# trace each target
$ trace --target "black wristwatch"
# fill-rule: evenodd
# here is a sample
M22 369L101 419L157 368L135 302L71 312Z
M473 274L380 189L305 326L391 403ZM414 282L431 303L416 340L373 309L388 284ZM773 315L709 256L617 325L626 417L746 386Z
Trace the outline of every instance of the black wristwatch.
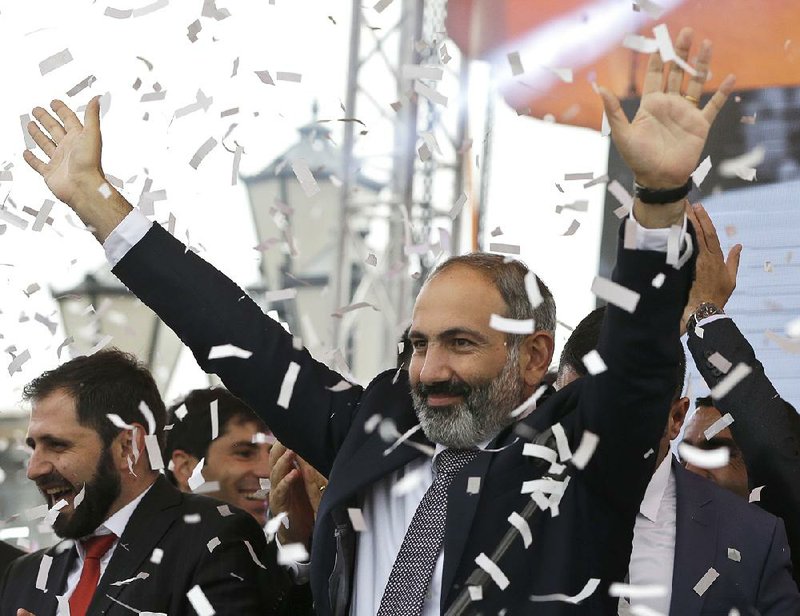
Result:
M685 184L679 187L667 189L650 189L635 182L634 187L634 194L642 203L653 205L661 205L676 202L685 198L690 192L692 185L692 178L690 177Z
M724 314L724 311L711 302L702 302L686 321L686 329L687 333L693 333L699 321L712 316Z

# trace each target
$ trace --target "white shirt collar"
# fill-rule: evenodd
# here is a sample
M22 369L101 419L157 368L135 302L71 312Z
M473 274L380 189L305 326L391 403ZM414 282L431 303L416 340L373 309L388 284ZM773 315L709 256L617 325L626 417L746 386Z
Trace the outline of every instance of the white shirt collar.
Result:
M475 447L479 449L484 450L488 447L488 445L495 437L493 436L488 439L477 444ZM440 453L446 449L448 449L448 447L438 443L436 443L435 452L433 458L434 458Z
M659 509L671 475L671 463L672 457L669 453L654 472L648 485L639 509L639 513L652 522L657 522Z

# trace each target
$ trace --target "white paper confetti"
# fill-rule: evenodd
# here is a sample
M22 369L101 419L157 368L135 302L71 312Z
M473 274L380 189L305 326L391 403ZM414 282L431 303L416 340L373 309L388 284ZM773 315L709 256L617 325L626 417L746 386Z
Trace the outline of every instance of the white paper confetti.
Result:
M708 469L713 469L725 467L729 463L730 455L729 447L721 447L710 450L701 449L685 443L678 444L678 451L682 460L699 468Z
M508 520L520 533L525 548L527 549L532 543L532 534L528 523L521 515L516 512L512 512L508 519Z
M651 285L655 288L661 288L664 282L666 277L664 273L660 273L655 276L651 282Z
M641 53L648 54L654 53L658 48L658 42L653 38L649 38L635 34L626 34L621 45L624 47Z
M86 487L85 482L80 491L78 492L73 500L73 509L77 509L83 501L85 497Z
M347 508L348 515L352 525L355 532L366 532L368 529L361 508Z
M566 83L573 83L573 73L572 69L568 68L558 68L546 66L544 67L551 72L555 75L562 81Z
M191 491L194 492L204 483L205 483L205 479L202 473L205 461L205 459L203 456L194 468L188 480L188 484Z
M481 481L481 477L469 477L468 479L466 491L469 494L478 494L480 491Z
M27 349L18 355L9 363L8 370L9 375L12 375L16 372L21 372L23 364L31 359L31 355L28 349Z
M670 35L666 24L660 24L653 29L653 31L663 63L673 61L687 73L692 76L697 76L697 71L684 60L678 56L674 49Z
M741 562L741 553L737 549L728 547L727 551L727 555L729 559L735 562Z
M563 427L560 423L552 424L551 430L555 439L560 461L565 462L571 459L572 454L566 434Z
M721 161L718 165L718 172L721 177L737 177L750 181L755 180L756 169L754 168L763 163L766 157L766 150L764 146L758 145L751 150L739 156Z
M520 335L531 334L535 331L535 324L533 319L526 319L522 320L507 318L493 313L490 317L489 327L495 330L507 333Z
M573 219L568 228L568 229L561 234L563 236L571 236L575 234L580 227L580 223L577 219Z
M218 405L219 403L217 399L210 401L210 407L209 409L210 413L211 435L211 441L215 440L219 435L219 412Z
M514 76L522 75L525 72L521 61L520 54L517 50L508 54L507 56L511 69L513 77Z
M633 198L627 190L617 180L613 180L608 184L607 189L621 205L621 207L614 211L616 216L621 219L628 215L631 211L633 206Z
M748 499L750 503L757 502L761 501L761 493L765 486L760 486L755 488L751 491L749 495L749 499Z
M308 552L304 545L300 543L294 543L286 545L281 545L277 555L277 563L283 565L291 565L298 562L308 562L309 556Z
M380 311L379 308L368 302L362 301L337 308L336 311L330 315L334 317L341 318L345 314L352 311L361 309L369 307L376 311Z
M701 578L694 587L693 589L700 597L704 594L715 580L719 577L719 573L711 566L708 570Z
M590 375L595 375L600 374L606 371L607 367L605 363L597 350L594 349L582 357L583 363Z
M199 585L195 585L186 594L187 598L196 612L198 616L212 616L216 613L214 609L203 592Z
M693 182L695 186L699 187L707 176L712 166L710 155L702 161L691 175Z
M320 192L320 189L310 169L307 161L301 158L299 158L291 162L291 167L307 198L308 197L312 197Z
M447 106L447 97L430 87L418 81L414 81L414 90L419 94L433 103L441 105L445 107Z
M260 561L255 552L252 546L248 540L244 540L244 543L252 559L256 565L262 569L266 570L266 566Z
M112 413L107 413L106 416L111 422L114 426L120 429L125 430L133 430L133 425L126 423L118 414Z
M609 596L616 597L626 597L632 599L658 598L667 596L667 587L663 585L653 584L640 584L638 585L615 582L610 585L609 590Z
M704 431L704 435L707 440L711 439L734 422L734 419L728 412L716 421Z
M69 49L64 49L40 62L39 65L40 74L43 76L52 71L57 69L73 60L72 56Z
M442 79L443 75L443 69L439 66L428 66L412 64L406 64L402 66L402 77L405 79L424 79L438 81Z
M744 363L739 363L736 367L731 370L724 378L720 380L710 393L711 397L717 400L724 398L735 386L752 372L752 368Z
M600 579L594 578L590 578L587 582L582 590L577 594L572 596L561 593L557 593L544 595L531 595L530 600L534 602L542 602L559 601L574 604L578 604L585 599L592 595L596 590L600 583Z
M0 208L0 220L10 224L22 230L26 229L28 225L28 222L10 211L4 208Z
M158 436L154 434L148 434L150 435L145 435L144 440L149 462L151 469L157 471L164 468L164 464L158 440Z
M252 356L252 351L245 350L231 344L225 344L212 347L209 352L208 360L232 357L247 359Z
M498 566L483 552L475 558L475 563L488 574L501 590L503 590L509 585L509 581L507 577Z
M150 557L150 562L154 564L160 564L163 558L164 553L162 548L155 548L152 553Z
M611 280L596 275L591 287L591 291L598 297L630 313L634 312L640 298L640 294L625 287Z
M300 370L300 365L296 362L292 361L289 365L283 379L280 390L277 402L277 405L285 409L288 409L297 377Z
M372 8L379 13L383 12L394 0L378 0Z
M471 585L467 587L471 601L478 601L482 600L483 596L482 586L475 586Z
M595 452L599 439L597 435L587 430L585 430L582 435L581 441L578 447L573 454L572 459L573 464L579 469L584 469Z
M140 580L144 580L149 578L149 573L142 571L133 577L117 581L110 584L112 586L122 586L127 585L135 581Z
M520 255L520 246L515 244L501 243L489 243L489 251L494 252L507 254Z
M189 162L190 166L196 170L204 159L218 143L216 139L210 136L197 150Z
M392 485L391 492L392 496L396 497L400 497L408 493L418 486L423 481L425 474L425 469L419 469L411 472L406 472L404 476L398 481Z
M53 557L45 554L40 562L37 575L35 586L39 591L47 592L47 588L46 585L53 559Z

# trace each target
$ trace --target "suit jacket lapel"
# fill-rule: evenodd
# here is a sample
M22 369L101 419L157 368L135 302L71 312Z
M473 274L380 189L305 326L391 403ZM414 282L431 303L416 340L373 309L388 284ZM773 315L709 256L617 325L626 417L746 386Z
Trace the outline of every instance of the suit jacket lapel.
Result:
M51 597L57 595L62 595L65 591L69 573L77 557L77 549L72 545L59 553L59 545L57 545L47 552L53 559L48 576L47 587L52 593Z
M133 577L138 573L141 564L150 557L153 551L175 520L181 500L180 492L169 484L166 478L160 475L134 511L128 522L109 563L99 583L88 612L93 613L104 613L112 602L109 597L116 597L125 586L123 585L114 586L113 583Z
M672 461L676 485L676 534L671 603L670 613L679 614L683 616L695 616L700 614L705 600L705 594L701 597L692 589L707 571L715 556L717 540L717 527L716 520L718 513L713 500L708 493L699 491L696 486L694 477L675 460Z

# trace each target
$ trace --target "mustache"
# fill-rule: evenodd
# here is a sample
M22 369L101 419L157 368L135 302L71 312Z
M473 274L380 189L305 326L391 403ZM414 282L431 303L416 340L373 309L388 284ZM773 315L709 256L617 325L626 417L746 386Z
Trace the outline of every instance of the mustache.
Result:
M466 383L462 381L443 381L430 384L419 383L415 388L416 393L422 397L426 397L432 395L443 395L467 397L472 392L472 388Z
M53 472L41 477L37 478L36 483L37 487L41 490L57 487L66 487L72 489L75 487L61 475L57 472Z

